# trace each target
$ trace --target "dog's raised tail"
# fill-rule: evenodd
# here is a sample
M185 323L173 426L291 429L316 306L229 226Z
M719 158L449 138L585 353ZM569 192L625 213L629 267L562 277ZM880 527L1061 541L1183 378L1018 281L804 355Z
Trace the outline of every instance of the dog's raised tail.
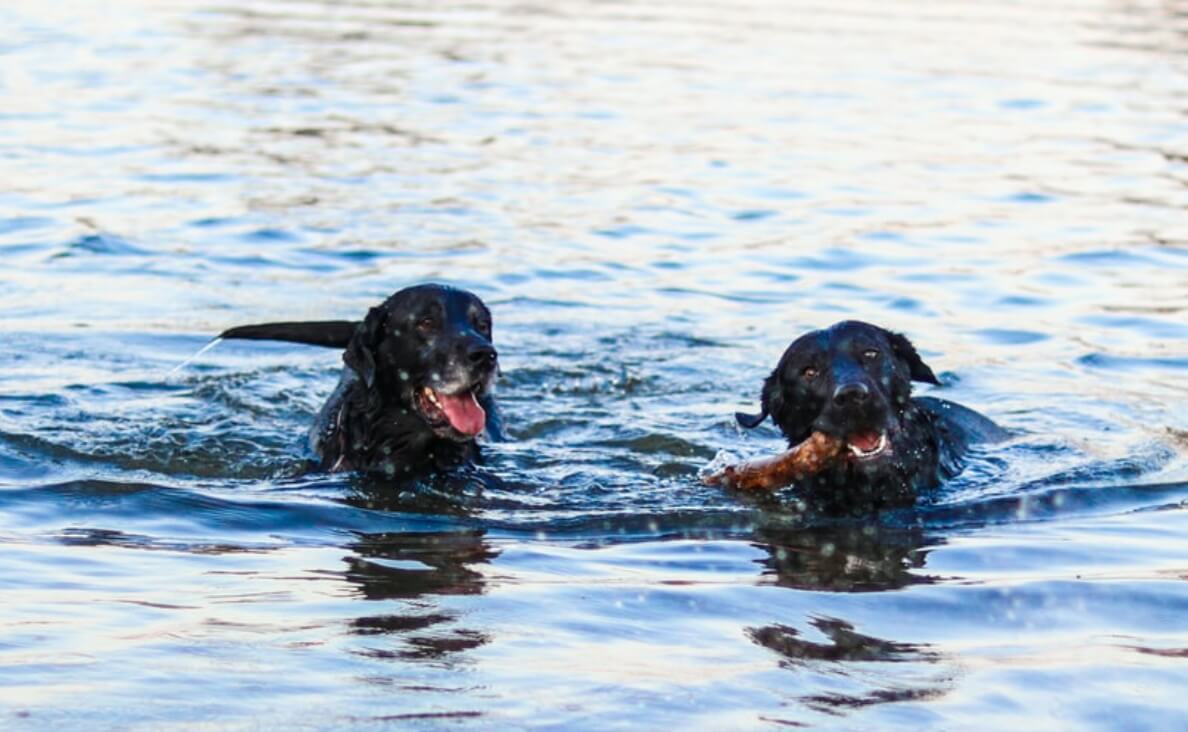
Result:
M230 328L219 335L219 339L270 340L290 342L324 347L345 348L359 325L357 321L307 321L303 322L288 322L247 325Z

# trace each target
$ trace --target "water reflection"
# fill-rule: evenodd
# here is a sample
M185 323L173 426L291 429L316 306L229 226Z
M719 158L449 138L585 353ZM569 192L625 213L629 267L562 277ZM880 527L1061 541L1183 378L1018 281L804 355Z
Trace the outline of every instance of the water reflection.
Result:
M926 645L899 642L874 637L857 632L851 623L836 618L814 617L808 623L825 638L821 641L810 641L801 630L785 625L776 625L748 628L746 634L751 641L778 654L781 667L800 672L812 672L842 679L846 690L800 696L799 701L809 707L828 712L840 708L854 708L886 703L938 698L952 687L944 671L929 668L945 660L943 655ZM892 676L897 681L890 683L876 670L884 663L921 665L917 673L898 671Z
M351 633L360 636L389 636L397 646L379 646L373 641L356 652L367 657L409 660L439 660L486 644L491 638L486 632L457 626L458 614L437 607L433 596L482 594L485 584L484 575L475 566L490 564L500 553L485 541L485 531L469 531L365 534L349 546L355 553L344 558L348 567L343 576L363 599L370 601L404 601L397 605L402 612L362 615L350 621Z
M366 534L349 546L356 553L343 559L349 565L345 576L366 600L410 599L428 595L453 594L480 594L484 585L483 574L475 569L473 565L490 563L500 553L485 541L485 531L477 529L455 532L393 533Z
M217 555L235 553L251 553L267 551L265 547L250 547L232 543L183 541L171 541L152 536L130 533L115 529L79 527L72 527L63 530L55 537L61 544L72 546L97 547L116 547L143 550L167 551Z
M768 554L761 562L765 581L787 588L844 592L874 592L898 589L911 585L932 583L938 579L918 572L924 567L928 551L923 548L943 544L944 540L917 527L902 528L871 523L850 525L811 525L793 529L760 529L756 532L757 546Z
M825 680L816 684L800 681L801 685L827 690L797 696L798 705L833 715L842 710L887 703L939 698L951 688L943 654L929 645L888 639L860 633L852 622L837 617L814 615L807 622L821 639L812 639L809 632L785 623L751 626L744 631L749 640L778 654L780 667ZM766 554L758 562L762 568L761 582L795 590L838 593L878 593L939 582L940 578L923 573L929 551L946 544L944 537L919 527L872 522L836 522L801 526L759 527L752 543ZM884 674L877 669L883 664L920 665L920 670Z
M784 658L786 663L797 666L816 661L847 662L896 662L919 661L934 662L940 659L940 655L924 646L876 638L858 633L850 623L836 618L817 617L810 620L810 624L826 637L827 642L815 642L805 639L800 631L789 626L775 625L748 629L747 634L752 641L774 651Z

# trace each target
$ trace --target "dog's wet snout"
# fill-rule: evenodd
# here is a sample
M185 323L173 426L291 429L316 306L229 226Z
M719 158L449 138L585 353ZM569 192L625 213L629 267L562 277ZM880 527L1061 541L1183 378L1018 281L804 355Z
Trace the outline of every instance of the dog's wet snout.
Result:
M860 406L866 403L870 396L870 390L864 383L858 382L849 382L838 386L835 390L833 396L833 401L836 406L840 408L847 408Z
M468 348L466 354L467 361L473 366L478 367L493 367L497 360L498 356L497 352L493 346L486 344L472 343Z

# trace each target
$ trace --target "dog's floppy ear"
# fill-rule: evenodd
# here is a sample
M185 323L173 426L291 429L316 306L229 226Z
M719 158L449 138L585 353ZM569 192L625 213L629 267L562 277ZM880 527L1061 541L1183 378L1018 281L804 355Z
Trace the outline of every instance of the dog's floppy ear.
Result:
M925 364L913 345L907 337L901 334L888 332L888 337L895 355L908 365L912 380L937 385L941 384L930 367Z
M782 395L777 382L778 369L766 378L761 396L761 411L757 414L749 414L742 412L736 412L735 416L739 425L747 429L752 429L759 426L768 416L778 410Z
M343 361L359 375L369 389L373 386L375 378L375 362L374 351L378 346L381 339L386 313L382 308L372 307L363 322L358 325L343 355Z
M747 429L751 429L759 426L768 416L766 409L762 409L758 414L750 414L743 412L735 412L736 420L740 426Z

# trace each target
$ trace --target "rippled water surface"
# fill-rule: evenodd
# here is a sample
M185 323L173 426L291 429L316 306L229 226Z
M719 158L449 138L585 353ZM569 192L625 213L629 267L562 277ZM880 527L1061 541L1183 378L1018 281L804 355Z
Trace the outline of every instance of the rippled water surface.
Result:
M1188 216L1188 6L1178 2L576 2L140 2L8 2L0 10L0 726L6 729L177 730L459 728L1175 729L1188 723ZM795 334L854 316L909 333L945 384L926 391L976 407L1014 432L1008 443L978 449L963 474L916 508L865 519L822 519L788 499L761 501L699 485L698 470L717 456L767 454L783 444L771 428L740 433L731 414L755 405L761 381ZM428 279L471 288L493 308L504 370L498 391L511 441L487 446L483 467L414 489L304 472L303 435L342 365L335 351L284 344L227 341L173 372L222 328L251 321L357 318L395 289Z

